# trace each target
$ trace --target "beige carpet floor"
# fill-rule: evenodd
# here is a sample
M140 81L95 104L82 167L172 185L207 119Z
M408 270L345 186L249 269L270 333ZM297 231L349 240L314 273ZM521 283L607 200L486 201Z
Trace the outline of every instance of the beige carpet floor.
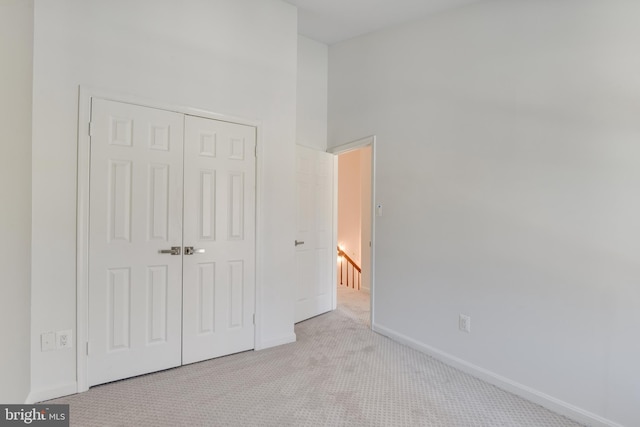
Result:
M252 426L493 426L575 426L579 424L450 367L430 357L372 332L369 328L369 295L340 287L338 310L295 325L298 342L257 352L247 352L95 387L84 393L49 401L70 404L71 426Z

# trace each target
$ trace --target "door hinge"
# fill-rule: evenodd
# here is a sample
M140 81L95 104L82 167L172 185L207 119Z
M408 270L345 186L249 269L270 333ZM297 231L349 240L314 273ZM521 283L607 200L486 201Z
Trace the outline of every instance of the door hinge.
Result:
M253 315L253 325L255 325L255 312Z
M257 144L255 144L254 147L254 157L257 157Z
M86 354L88 357L89 353L89 342L86 342Z
M90 136L94 136L92 135L93 131L92 122L89 122L88 125L88 135Z

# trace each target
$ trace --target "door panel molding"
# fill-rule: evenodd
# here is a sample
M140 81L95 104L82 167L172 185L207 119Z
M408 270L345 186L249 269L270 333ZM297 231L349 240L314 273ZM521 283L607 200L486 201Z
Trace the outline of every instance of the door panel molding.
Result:
M181 364L182 258L161 252L183 244L183 166L184 114L95 98L92 102L92 125L89 216L89 343L91 350L88 363L89 386L174 367ZM157 139L152 129L159 126L166 129L166 150L154 149ZM149 345L149 332L166 337ZM149 232L159 224L166 232ZM164 173L151 173L157 164ZM163 239L151 238L154 234L166 234Z
M255 306L255 217L255 128L231 123L186 116L185 120L184 181L184 245L195 245L183 259L183 296L182 365L255 348L253 317ZM202 135L216 135L217 145L214 156L203 156L201 149ZM211 271L211 279L207 287L199 287L198 271L202 263L215 263ZM206 171L216 179L209 179L207 185L202 185L202 171ZM207 334L202 333L202 324L210 325ZM203 231L199 224L207 224L207 229ZM199 311L188 309L195 306Z
M335 204L334 183L335 159L332 155L297 144L296 149L296 200L297 204L296 221L295 261L297 278L295 291L294 322L299 322L335 309L336 289L335 279L336 275L335 250L333 244L333 215Z
M262 122L181 105L167 103L106 89L80 85L77 90L79 103L78 116L77 200L76 245L76 367L77 376L76 393L89 390L87 354L92 350L88 347L89 303L88 295L89 273L89 194L90 172L90 127L92 104L94 98L130 104L193 116L254 127L256 131L255 200L255 286L255 318L254 341L256 350L266 346L262 346L261 320L261 280L263 267L259 249L261 244L261 232L263 228L262 193L263 171ZM166 149L165 130L159 127L151 130L150 149L161 151ZM116 142L121 144L126 142L127 129L124 123L117 123L113 131ZM161 319L154 319L154 330L149 332L154 339L161 339ZM215 155L215 140L213 146L210 140L204 140L202 150ZM158 226L147 232L162 235L164 225L160 216ZM154 297L162 299L161 292ZM156 291L162 290L156 286Z

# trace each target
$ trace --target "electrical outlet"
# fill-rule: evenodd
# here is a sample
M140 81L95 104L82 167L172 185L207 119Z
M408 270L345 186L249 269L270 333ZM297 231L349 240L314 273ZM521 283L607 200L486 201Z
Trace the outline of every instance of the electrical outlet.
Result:
M470 324L471 320L470 316L465 315L460 313L459 318L459 330L464 331L462 332L470 333L471 331L471 326Z
M41 351L51 351L56 349L56 336L54 332L49 332L45 333L41 333Z
M56 334L56 347L58 350L61 349L72 348L72 331L70 330L64 330L62 331L58 331Z

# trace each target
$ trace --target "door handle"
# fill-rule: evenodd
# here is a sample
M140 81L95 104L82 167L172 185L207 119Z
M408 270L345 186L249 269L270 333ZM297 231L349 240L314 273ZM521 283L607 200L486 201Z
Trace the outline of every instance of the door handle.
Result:
M181 253L181 247L179 246L173 246L175 247L171 247L171 249L164 249L159 251L159 253L163 254L180 255Z
M194 249L194 247L185 247L184 250L184 254L187 255L192 255L198 253L205 253L205 249Z
M306 242L302 241L295 240L295 245L296 247L300 245L302 245Z

